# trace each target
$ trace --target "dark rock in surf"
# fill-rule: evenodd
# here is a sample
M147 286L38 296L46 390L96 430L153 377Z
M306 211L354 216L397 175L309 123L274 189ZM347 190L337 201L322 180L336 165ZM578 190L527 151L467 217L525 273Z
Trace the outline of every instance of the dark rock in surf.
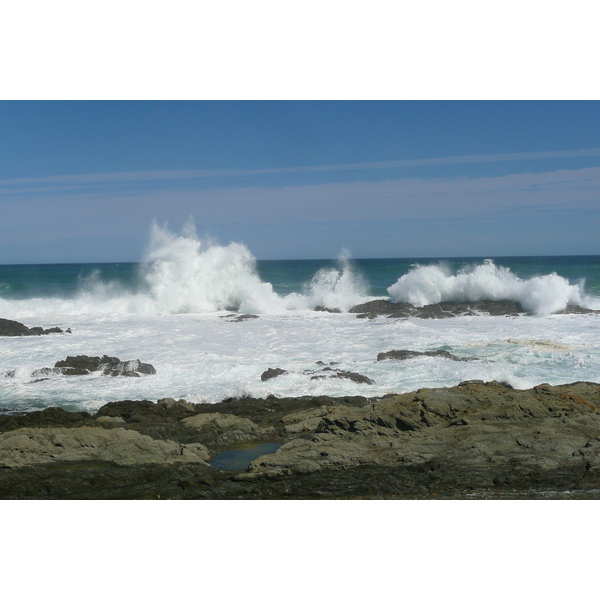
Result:
M219 318L228 319L228 322L240 322L248 320L253 319L259 318L259 316L254 314L243 314L231 313L233 314L224 315Z
M600 310L597 310L584 308L578 305L568 305L564 310L558 311L557 315L558 314L599 314Z
M421 307L416 307L408 303L396 303L386 300L375 300L351 307L349 313L358 313L357 318L373 318L377 316L386 316L390 318L407 318L412 317L428 319L450 318L458 316L472 316L483 314L494 316L506 316L517 315L525 312L519 303L508 301L491 301L456 303L446 302L428 305Z
M376 382L368 377L358 373L340 370L337 370L336 374L333 377L345 379L348 379L357 383L372 385Z
M351 307L348 312L353 313L358 313L357 317L364 318L373 318L380 315L387 316L393 316L401 318L406 318L413 315L415 307L408 303L396 303L386 300L374 300Z
M341 310L337 308L330 308L320 305L316 307L312 310L316 311L321 312L338 313L341 313Z
M358 373L336 369L332 369L331 367L326 367L320 371L326 374L315 374L310 378L313 380L331 378L348 379L357 383L359 383L371 385L375 383L372 379ZM308 372L308 374L312 374L314 372Z
M107 376L116 376L139 377L142 375L151 375L156 373L155 369L151 364L143 363L137 359L126 361L122 361L118 358L105 355L101 357L92 357L83 355L73 357L69 356L64 360L55 362L54 367L60 369L60 372L65 375L86 375L98 371Z
M53 333L64 333L62 329L55 327L47 329L43 329L42 327L36 327L30 328L19 322L0 318L0 336L11 336L15 337L22 336L32 336L47 335Z
M289 373L285 370L280 368L270 368L268 369L262 373L261 377L261 381L266 381L272 378L273 378Z
M413 358L425 356L432 357L440 357L456 361L468 362L479 360L474 357L459 357L445 350L440 350L420 352L419 351L403 350L396 350L380 353L377 356L377 361L390 360L405 360Z

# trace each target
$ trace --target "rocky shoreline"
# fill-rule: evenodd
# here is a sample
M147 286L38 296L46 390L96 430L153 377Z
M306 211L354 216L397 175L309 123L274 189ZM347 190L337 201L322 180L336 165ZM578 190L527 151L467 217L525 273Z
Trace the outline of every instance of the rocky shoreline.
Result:
M229 399L217 404L194 404L181 400L109 402L94 415L51 408L35 412L0 416L0 499L333 499L600 498L600 384L584 382L555 386L545 384L519 391L499 382L468 381L451 388L434 388L376 398L354 397L249 398ZM255 458L245 470L222 470L211 466L211 461L223 451L241 449L268 442L280 444L276 452Z

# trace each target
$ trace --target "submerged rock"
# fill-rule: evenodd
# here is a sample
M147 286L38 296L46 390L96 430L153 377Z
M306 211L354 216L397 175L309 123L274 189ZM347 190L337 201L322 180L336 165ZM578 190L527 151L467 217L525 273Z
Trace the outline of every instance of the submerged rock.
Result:
M240 322L253 319L259 318L259 316L254 314L241 314L234 313L226 315L219 317L221 318L230 320L227 322Z
M329 308L325 306L321 305L317 305L313 310L319 312L339 313L343 312L340 309L336 308Z
M19 322L0 318L0 336L32 336L47 335L53 333L64 333L62 329L55 327L47 329L43 329L42 327L36 327L30 328ZM66 333L72 333L69 328Z
M311 380L331 378L349 379L357 383L359 383L371 385L375 383L372 379L358 373L338 369L334 369L330 367L326 367L321 370L319 374L313 374L315 371L308 371L307 374L311 374ZM338 363L330 363L334 365Z
M418 352L420 351L402 350L396 350L380 353L377 356L377 361L390 360L405 360L422 356L435 357L440 357L456 361L469 362L479 360L474 357L459 357L445 350L439 349L441 350Z

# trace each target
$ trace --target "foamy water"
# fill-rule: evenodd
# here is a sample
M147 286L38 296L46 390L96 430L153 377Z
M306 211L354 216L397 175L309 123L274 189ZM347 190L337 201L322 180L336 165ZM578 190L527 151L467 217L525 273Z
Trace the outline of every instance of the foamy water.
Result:
M521 389L545 382L556 384L581 380L598 381L600 370L600 315L553 315L571 302L600 309L598 298L585 293L583 282L572 282L554 273L522 279L489 261L454 272L442 265L416 266L389 287L390 299L421 305L440 301L519 300L533 315L513 318L478 316L435 320L359 319L345 311L355 304L372 298L367 281L345 253L335 266L320 269L294 293L278 294L271 283L260 279L252 253L240 243L223 246L202 243L190 228L181 235L154 225L151 245L135 281L129 285L104 280L98 272L84 278L74 293L49 298L36 296L19 299L0 297L0 317L18 320L30 326L71 328L74 333L0 339L0 408L27 409L56 405L93 411L110 400L174 397L199 402L215 402L231 396L374 395L456 384L468 379L501 380ZM138 358L155 366L157 375L135 378L52 375L42 381L34 381L33 370L53 366L56 361L78 354L115 356L125 360ZM458 362L438 357L422 357L400 362L375 360L379 352L401 349L421 351L443 349L462 357L479 358L472 362ZM332 377L317 360L334 368L363 374L375 382L372 386ZM263 382L260 375L269 367L283 368L289 373ZM230 312L258 314L258 318L233 323ZM340 315L311 310L317 306L341 310Z
M489 259L482 264L465 268L453 275L445 265L434 265L418 266L408 273L399 278L397 282L388 288L391 299L396 302L408 302L418 307L443 302L466 302L508 300L519 302L527 312L540 315L548 315L564 309L569 305L579 305L587 308L600 309L600 299L585 295L582 281L577 285L554 273L523 280L504 267L498 267Z

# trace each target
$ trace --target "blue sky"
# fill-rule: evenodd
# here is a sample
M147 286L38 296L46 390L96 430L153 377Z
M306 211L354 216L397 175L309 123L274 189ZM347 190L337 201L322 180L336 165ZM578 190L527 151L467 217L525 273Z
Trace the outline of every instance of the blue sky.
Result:
M243 242L258 259L335 257L345 248L355 257L422 257L572 254L600 254L597 231L600 224L600 103L591 101L1 101L0 106L0 263L137 261L143 258L153 219L178 231L192 217L199 235L218 243Z

